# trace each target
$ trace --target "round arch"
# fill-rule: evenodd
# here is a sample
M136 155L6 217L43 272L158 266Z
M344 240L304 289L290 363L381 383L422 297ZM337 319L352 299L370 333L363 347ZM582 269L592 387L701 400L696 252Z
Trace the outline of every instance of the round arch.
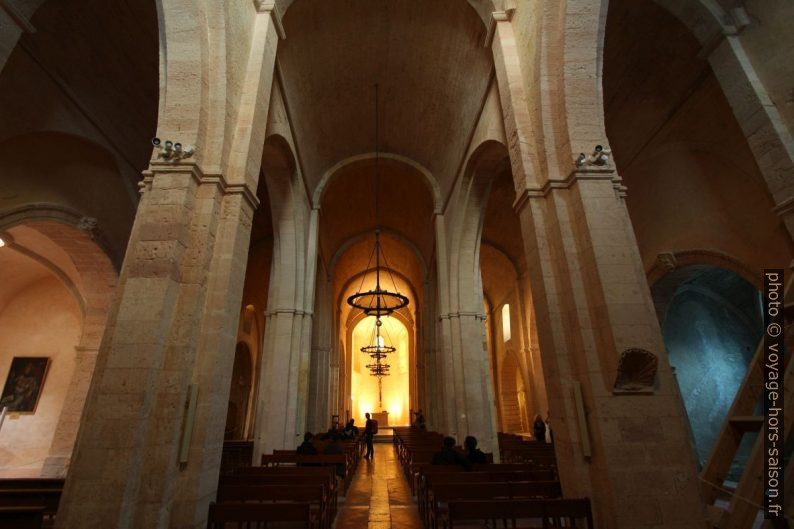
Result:
M417 162L407 157L392 153L384 152L378 152L377 157L381 159L397 161L410 167L420 174L432 197L434 209L434 213L439 214L442 208L442 201L440 187L430 171ZM363 161L375 159L377 154L370 152L349 157L338 162L324 172L314 191L312 198L312 203L314 208L319 209L322 204L323 195L333 179L335 175L339 174L341 170L353 164Z

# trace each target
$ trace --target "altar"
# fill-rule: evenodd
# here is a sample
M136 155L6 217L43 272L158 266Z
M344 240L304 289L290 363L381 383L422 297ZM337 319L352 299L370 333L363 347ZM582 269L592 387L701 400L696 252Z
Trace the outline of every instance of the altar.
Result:
M388 426L388 411L383 411L379 412L371 412L371 418L378 422L378 427L381 428Z

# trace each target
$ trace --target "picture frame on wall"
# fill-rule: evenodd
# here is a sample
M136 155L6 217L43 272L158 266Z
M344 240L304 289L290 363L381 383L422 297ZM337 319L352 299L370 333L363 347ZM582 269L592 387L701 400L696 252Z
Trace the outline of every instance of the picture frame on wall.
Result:
M35 413L49 367L50 357L13 357L11 364L0 398L0 408L5 407L8 413Z

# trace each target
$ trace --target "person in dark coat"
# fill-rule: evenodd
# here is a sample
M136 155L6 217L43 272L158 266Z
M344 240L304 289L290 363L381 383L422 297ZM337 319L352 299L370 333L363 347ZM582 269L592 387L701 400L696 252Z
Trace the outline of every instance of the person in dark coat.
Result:
M467 470L471 470L471 464L467 458L454 449L455 443L455 439L451 437L445 437L443 440L443 445L442 450L434 455L431 461L433 465L459 465Z
M307 455L319 454L313 443L314 435L310 432L306 432L304 435L304 440L302 444L298 446L296 450L298 454Z
M472 465L479 464L487 464L487 458L484 452L483 452L477 448L477 441L475 437L471 436L467 436L464 442L464 446L467 450L467 454L466 456Z
M533 431L535 439L540 442L545 442L546 426L540 414L537 414L534 421L533 426Z
M421 409L419 410L418 410L415 422L415 426L420 429L424 430L426 429L425 418Z
M350 419L347 423L344 430L342 434L344 438L351 439L358 437L359 433L359 429L354 424L354 419Z
M369 413L365 413L366 420L364 434L367 447L365 457L366 458L371 460L374 456L373 441L374 437L375 423L371 418Z

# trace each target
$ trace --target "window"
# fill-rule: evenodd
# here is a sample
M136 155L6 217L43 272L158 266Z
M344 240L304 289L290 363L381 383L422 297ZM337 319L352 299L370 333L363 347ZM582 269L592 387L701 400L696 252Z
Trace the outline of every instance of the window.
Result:
M509 304L504 304L502 308L502 318L503 340L506 342L511 339L510 310Z

